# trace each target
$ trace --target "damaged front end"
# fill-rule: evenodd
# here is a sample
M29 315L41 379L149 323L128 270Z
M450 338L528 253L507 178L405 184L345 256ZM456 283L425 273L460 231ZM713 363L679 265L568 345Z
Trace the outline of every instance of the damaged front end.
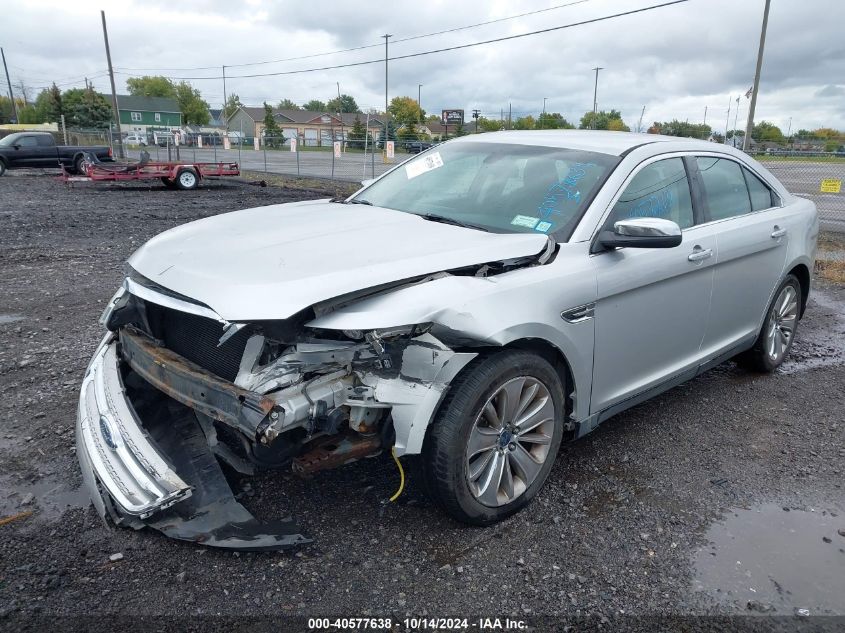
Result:
M425 431L452 378L477 354L453 350L431 326L418 324L382 330L339 332L307 327L315 315L312 307L284 320L231 323L220 318L211 308L167 290L136 274L130 275L104 312L102 322L110 330L91 362L82 385L77 424L77 450L84 478L98 512L120 525L138 528L150 526L170 536L211 546L254 550L283 548L309 542L292 521L263 522L256 519L234 497L221 468L221 462L242 475L273 468L290 468L304 477L391 449L398 455L420 452Z

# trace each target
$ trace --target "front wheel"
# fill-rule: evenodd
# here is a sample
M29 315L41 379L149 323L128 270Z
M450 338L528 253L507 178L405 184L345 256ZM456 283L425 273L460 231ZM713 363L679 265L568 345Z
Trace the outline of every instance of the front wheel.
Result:
M772 372L781 365L791 349L798 325L802 295L800 283L794 275L788 275L778 289L768 309L764 323L753 348L740 355L736 360L741 364L755 371L766 373Z
M1 177L5 174L6 170L6 165L4 161L0 160L0 177Z
M502 520L518 511L533 499L548 477L562 438L564 410L564 386L558 373L546 360L536 354L519 350L506 350L476 361L454 380L427 436L423 450L423 464L427 486L435 500L452 518L474 525L489 525Z

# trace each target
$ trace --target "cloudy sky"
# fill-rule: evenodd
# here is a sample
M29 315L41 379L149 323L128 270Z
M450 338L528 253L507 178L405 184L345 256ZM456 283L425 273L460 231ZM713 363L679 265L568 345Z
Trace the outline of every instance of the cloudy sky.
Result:
M393 57L514 35L602 17L660 3L666 0L429 0L422 2L343 2L339 0L166 0L124 0L117 2L86 3L51 0L0 0L0 37L14 85L23 81L33 94L54 80L63 88L83 85L84 76L92 78L96 89L108 90L99 9L106 9L119 93L125 91L125 79L131 75L156 74L189 79L213 107L223 103L222 65L226 64L227 89L252 106L287 98L299 103L336 96L338 81L342 92L353 95L361 107L384 108L384 62L287 75L280 73L384 59L383 33L394 35L390 50ZM707 123L723 131L730 100L732 129L737 97L752 86L764 0L692 0L637 14L511 40L390 62L389 96L416 96L422 83L422 107L430 114L448 108L478 109L492 119L511 104L514 116L539 113L543 107L575 121L593 105L594 67L599 65L598 108L618 108L634 130L645 105L643 123L674 118L701 123L707 107ZM830 126L845 130L845 3L841 0L772 0L756 119L773 121L786 132L791 116L792 130ZM428 37L414 37L488 21L493 23ZM748 112L748 99L740 98L739 128ZM501 19L528 12L536 13L513 19Z

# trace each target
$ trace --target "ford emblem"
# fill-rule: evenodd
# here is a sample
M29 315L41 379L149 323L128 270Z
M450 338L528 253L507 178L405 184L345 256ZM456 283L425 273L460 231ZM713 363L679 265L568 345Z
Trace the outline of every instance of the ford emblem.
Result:
M107 446L113 450L117 449L117 443L115 437L115 433L113 429L111 421L106 417L101 415L99 419L100 432Z

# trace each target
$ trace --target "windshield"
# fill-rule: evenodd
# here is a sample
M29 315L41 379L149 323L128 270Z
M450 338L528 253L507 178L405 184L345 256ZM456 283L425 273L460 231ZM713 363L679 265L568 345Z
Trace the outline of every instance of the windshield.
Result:
M437 216L463 224L478 226L496 232L528 232L555 233L558 239L566 239L618 158L604 154L560 148L485 142L455 142L437 146L392 171L355 196L351 200L424 216Z

